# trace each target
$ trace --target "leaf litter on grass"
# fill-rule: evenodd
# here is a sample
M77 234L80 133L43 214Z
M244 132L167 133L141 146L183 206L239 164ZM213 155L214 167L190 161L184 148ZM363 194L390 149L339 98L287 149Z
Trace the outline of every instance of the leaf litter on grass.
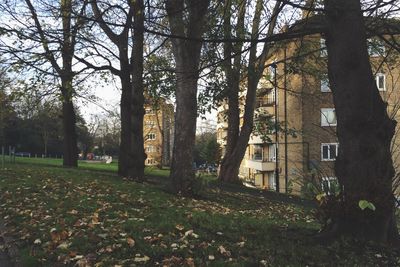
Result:
M0 188L1 216L5 219L9 233L16 237L26 256L39 261L43 266L55 266L64 264L74 266L127 266L131 265L170 266L239 265L294 265L299 262L317 262L321 259L310 251L329 257L326 249L315 247L307 233L315 233L318 226L313 220L310 209L301 206L274 201L244 193L210 189L204 199L189 199L172 196L148 184L138 184L105 175L45 167L25 166L11 169L1 175ZM389 257L384 253L379 253L383 258L373 257L383 261Z

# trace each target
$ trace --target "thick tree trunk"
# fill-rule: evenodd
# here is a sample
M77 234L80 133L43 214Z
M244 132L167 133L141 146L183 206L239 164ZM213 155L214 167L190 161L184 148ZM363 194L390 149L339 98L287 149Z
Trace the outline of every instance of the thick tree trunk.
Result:
M91 2L92 9L100 26L108 37L118 48L120 67L119 71L109 67L120 77L121 83L121 100L120 104L121 120L121 136L119 153L118 174L121 176L136 180L142 180L144 176L144 163L145 157L143 143L143 105L144 101L143 96L143 33L144 13L143 0L132 1L128 1L129 8L124 26L122 32L117 34L113 30L103 18L103 13L99 8L96 0ZM128 53L130 41L128 36L133 27L134 30L133 45L130 61ZM132 26L132 18L134 22Z
M173 155L170 176L176 193L183 195L189 196L193 195L193 186L195 175L193 168L193 151L195 143L196 122L197 114L197 83L198 79L200 55L202 43L191 38L198 39L202 36L204 29L204 21L210 1L208 0L199 1L191 0L186 1L180 0L167 0L166 5L171 31L172 34L190 38L187 40L176 38L172 38L172 48L176 64L176 76L177 80L176 97L176 105L174 140Z
M240 183L239 176L239 168L241 163L241 159L237 158L234 154L240 132L239 130L240 126L239 92L240 92L241 60L241 50L244 44L240 43L234 44L228 42L224 44L224 56L226 59L223 64L227 85L227 103L228 101L227 120L228 125L227 134L227 141L225 153L222 160L218 178L221 182ZM227 39L231 39L232 35L231 14L232 4L233 4L231 0L225 0L224 13L225 11L224 22L224 37ZM239 14L235 28L237 33L237 38L243 38L245 25L244 24L247 2L242 0L239 7ZM234 58L233 65L231 58L233 53L237 54Z
M228 82L228 86L231 86L228 90L228 106L227 117L228 125L227 140L226 151L221 162L221 165L218 177L219 180L223 182L236 183L240 183L239 176L239 170L241 162L243 157L238 158L235 154L235 150L237 149L237 144L239 136L240 119L239 100L238 94L239 90L239 79L235 82ZM239 77L240 71L236 73L236 77ZM246 151L247 144L242 150ZM228 81L232 79L234 77L230 77Z
M227 77L228 91L228 130L226 152L221 163L218 179L223 182L236 183L240 183L239 176L239 171L241 163L246 151L247 146L253 126L253 120L256 98L257 87L265 66L266 59L271 45L265 42L261 55L257 58L257 44L253 43L250 50L249 61L247 68L247 88L244 113L242 126L239 131L240 120L239 101L240 85L241 63L240 56L236 56L232 67L230 66L225 66L225 73ZM257 0L255 8L255 14L253 19L252 32L252 38L257 39L259 35L259 28L263 6L263 0ZM240 9L242 12L237 22L238 37L243 37L244 31L244 20L246 1L242 1ZM273 12L273 18L268 27L268 35L272 35L276 24L276 18L282 7L280 2L276 2ZM235 45L235 53L241 52L241 45ZM225 31L225 37L230 37L229 29ZM225 23L230 26L230 17ZM229 52L224 54L227 58L231 53ZM229 49L233 49L226 45L225 50ZM230 64L230 58L226 63Z
M78 156L77 137L75 125L76 125L76 117L74 108L72 100L72 79L62 79L62 85L61 89L63 98L62 101L63 131L63 166L68 167L78 167Z
M221 165L218 179L223 182L236 183L240 183L239 176L239 171L241 162L245 154L249 138L252 131L253 125L253 120L256 96L256 91L259 78L255 77L252 77L252 75L258 75L253 72L248 79L248 87L246 96L245 109L243 120L243 124L240 130L240 135L238 135L236 139L236 143L231 144L232 148L228 149L221 163ZM241 119L237 117L237 122ZM253 69L250 66L249 69Z
M139 181L144 181L144 172L146 155L144 149L143 127L144 107L144 100L143 71L143 49L144 35L143 37L144 29L144 9L143 0L136 0L134 3L133 13L134 11L134 29L132 57L131 56L132 64L132 81L133 85L132 102L132 141L131 146L132 156L134 160L132 163L132 168L129 176Z
M367 50L365 28L359 0L325 0L325 7L327 12L328 30L327 37L328 59L328 71L335 104L337 119L337 132L339 143L339 152L335 167L336 174L342 189L342 206L335 221L336 227L340 232L354 235L360 238L382 242L398 241L398 234L394 213L395 205L392 190L392 179L394 171L390 150L390 146L396 123L388 117L385 104L380 96L374 80ZM359 206L359 200L366 200L374 204L376 210L361 210Z
M195 174L193 167L193 150L195 142L196 123L197 113L197 69L195 73L188 73L182 69L177 71L176 107L175 120L175 129L173 155L171 169L171 176L175 192L187 196L193 194L193 185Z
M132 137L131 132L132 126L132 122L131 118L132 114L132 107L131 103L132 99L132 91L130 79L130 75L128 71L122 72L120 76L121 82L121 95L120 108L121 124L120 143L118 163L118 175L124 177L130 177L130 169L133 162L133 158L131 152Z

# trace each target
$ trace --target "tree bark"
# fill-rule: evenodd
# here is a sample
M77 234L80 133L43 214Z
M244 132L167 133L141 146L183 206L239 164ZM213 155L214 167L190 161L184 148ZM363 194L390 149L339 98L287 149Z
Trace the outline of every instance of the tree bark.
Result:
M73 84L73 79L75 75L72 68L72 60L75 53L76 35L82 24L83 13L86 7L87 2L83 1L79 17L78 15L75 21L75 25L72 26L73 2L70 0L66 0L60 1L60 7L62 30L62 38L54 37L53 34L47 33L43 29L34 6L30 0L25 0L30 12L40 38L40 42L45 52L45 56L51 65L53 69L58 75L61 81L61 86L60 88L62 99L63 131L64 136L63 147L63 166L68 167L77 167L78 154L76 128L75 129L76 117L73 102L74 91ZM60 47L61 53L62 66L58 63L56 58L57 54L49 48L49 43L54 43L54 42L58 43ZM53 36L56 41L54 41Z
M77 139L76 130L76 116L72 100L72 78L64 80L62 77L62 89L61 87L62 95L62 100L63 132L63 166L68 167L77 167L78 155Z
M190 38L198 39L203 35L205 19L210 0L199 1L191 0L187 1L179 0L166 0L166 6L171 32L172 34L188 38L189 39L175 38L171 38L172 42L172 48L176 64L176 77L177 81L176 96L176 102L175 125L173 155L170 175L173 185L174 191L179 194L187 196L193 195L193 185L195 177L195 173L193 169L193 152L195 141L197 110L197 84L199 72L198 68L202 43L191 39ZM188 20L183 20L187 14Z
M230 64L230 58L225 69L225 73L227 78L228 104L228 128L226 152L222 160L218 180L231 183L240 183L239 177L239 171L241 163L246 151L247 146L253 127L253 121L256 98L256 93L258 84L264 70L266 61L271 45L270 43L265 43L261 53L257 58L257 45L254 41L251 45L248 65L247 68L247 88L245 104L245 109L243 117L243 123L239 130L240 121L239 102L241 65L240 59L240 55L235 57L233 68ZM259 27L261 20L261 15L263 8L263 0L257 0L254 14L252 29L252 39L256 39L260 36ZM268 27L268 31L267 36L271 36L275 27L278 15L283 6L278 0L272 12L272 18ZM244 32L244 17L245 13L243 10L242 18L239 16L237 27L238 31L238 37L242 39ZM228 50L229 46L225 46L225 57L231 56ZM241 47L240 45L235 48L235 53L240 53ZM225 33L225 37L230 37L230 33L226 28ZM246 1L243 1L241 5L246 5ZM230 20L225 23L230 25ZM245 7L240 7L245 10Z
M219 173L219 180L225 182L236 183L240 183L238 175L241 161L234 157L233 155L239 136L240 119L239 98L240 87L241 65L241 50L243 46L243 43L238 43L233 46L231 42L226 42L224 45L224 56L226 59L223 64L227 85L226 89L228 106L227 115L227 124L228 122L226 151L221 163L221 167ZM224 7L225 16L224 17L224 37L227 39L231 39L232 35L231 15L232 4L232 0L226 0ZM247 1L241 1L240 6L239 13L235 29L236 29L238 39L244 37L244 19L246 11ZM233 64L231 62L232 53L236 54Z
M132 91L129 72L126 71L120 75L121 85L120 115L121 123L120 144L119 148L118 169L118 175L124 177L130 177L130 167L133 162L133 159L131 155L131 148L132 138L130 130L132 129L131 110ZM121 67L123 65L120 63Z
M392 192L392 179L394 171L390 150L390 144L395 131L396 122L390 119L386 110L387 104L383 102L375 83L368 55L364 21L359 0L325 0L325 7L327 14L328 29L327 36L328 62L328 74L334 98L337 118L337 134L339 142L339 151L335 166L335 171L342 189L341 196L342 206L335 219L336 228L342 233L356 236L363 239L385 242L398 241L398 233L394 214L395 208L394 196ZM359 200L366 200L374 204L376 210L361 210L359 206Z
M133 8L134 28L132 56L131 56L133 92L132 93L132 138L131 148L133 161L132 168L130 175L133 179L140 181L144 181L144 172L146 155L144 149L143 127L144 107L144 96L143 73L143 55L144 33L144 7L143 0L137 0L133 2Z
M107 23L103 18L103 14L95 1L90 2L98 24L111 41L118 47L120 66L120 70L116 70L109 66L110 71L119 76L121 83L121 100L120 104L121 114L121 137L119 149L118 175L132 179L142 181L144 178L145 158L143 133L144 99L143 93L144 89L143 84L143 58L144 26L144 7L143 0L132 1L128 1L129 8L124 26L122 32L118 34L114 33ZM132 39L133 46L130 58L128 54L129 48L129 35L132 25L134 29Z

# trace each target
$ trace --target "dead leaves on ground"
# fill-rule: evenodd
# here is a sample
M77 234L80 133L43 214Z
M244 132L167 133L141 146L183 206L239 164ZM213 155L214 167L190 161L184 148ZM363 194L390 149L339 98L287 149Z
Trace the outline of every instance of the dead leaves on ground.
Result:
M54 262L79 266L118 266L135 265L196 266L196 262L206 263L212 261L232 262L238 255L238 250L245 248L245 240L238 239L224 244L225 234L218 230L205 234L191 224L194 213L224 216L228 215L239 216L260 217L272 216L288 222L309 219L290 205L269 202L260 199L256 201L247 195L220 192L222 198L237 198L245 204L178 198L168 195L161 198L158 194L165 194L135 184L121 181L123 186L96 178L84 178L77 180L72 177L59 175L40 170L36 171L27 169L23 172L18 172L2 181L0 200L1 214L4 218L11 233L32 248L31 255L44 262ZM150 228L145 225L158 222L147 222L154 214L168 209L172 209L184 214L183 219L168 218L177 222L163 230L157 229L157 223ZM254 207L249 205L253 201Z

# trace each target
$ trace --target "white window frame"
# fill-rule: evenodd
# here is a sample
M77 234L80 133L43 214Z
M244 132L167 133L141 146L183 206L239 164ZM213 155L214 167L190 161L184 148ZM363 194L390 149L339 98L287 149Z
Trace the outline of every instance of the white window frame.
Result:
M263 161L264 157L264 153L263 149L264 150L262 145L256 144L254 144L253 147L253 154L252 159L255 161ZM257 158L257 159L255 158L256 152L255 154L256 148L257 147L259 149L261 149L261 158Z
M156 134L154 133L151 133L147 134L147 140L156 140Z
M320 38L320 57L327 57L328 55L326 44L326 39L324 38Z
M146 122L145 120L145 126L147 126L151 127L155 126L155 122L151 120L147 120Z
M328 191L328 193L331 189L332 185L333 182L338 183L337 177L333 176L324 176L326 177L322 177L321 182L321 187L323 191ZM327 188L325 186L326 184Z
M327 78L323 78L322 80L321 78L320 84L320 88L321 92L331 92L330 86L329 83L329 79Z
M155 113L154 109L150 108L146 108L145 111L145 115L154 115Z
M151 158L147 158L147 163L148 165L152 165L156 163L155 160L156 159Z
M271 190L276 190L276 179L275 174L277 174L273 171L274 172L267 172L268 174L268 188Z
M268 161L271 162L276 162L276 151L277 145L275 144L269 144L268 147Z
M146 146L146 152L153 153L151 152L156 152L156 150L155 146L151 145L147 145L149 146Z
M386 75L383 73L377 73L375 78L377 87L379 91L386 91ZM383 88L381 87L379 87L379 79L382 78L383 78Z
M338 149L339 143L321 143L321 161L335 161L338 154ZM336 157L334 158L330 158L330 148L333 144L335 147L335 153ZM328 158L324 158L323 153L323 151L324 147L328 147Z
M320 112L321 114L321 126L337 126L337 120L335 110L335 108L321 108ZM327 112L334 112L335 114L335 122L333 123L329 123L327 114L326 116L325 114Z

